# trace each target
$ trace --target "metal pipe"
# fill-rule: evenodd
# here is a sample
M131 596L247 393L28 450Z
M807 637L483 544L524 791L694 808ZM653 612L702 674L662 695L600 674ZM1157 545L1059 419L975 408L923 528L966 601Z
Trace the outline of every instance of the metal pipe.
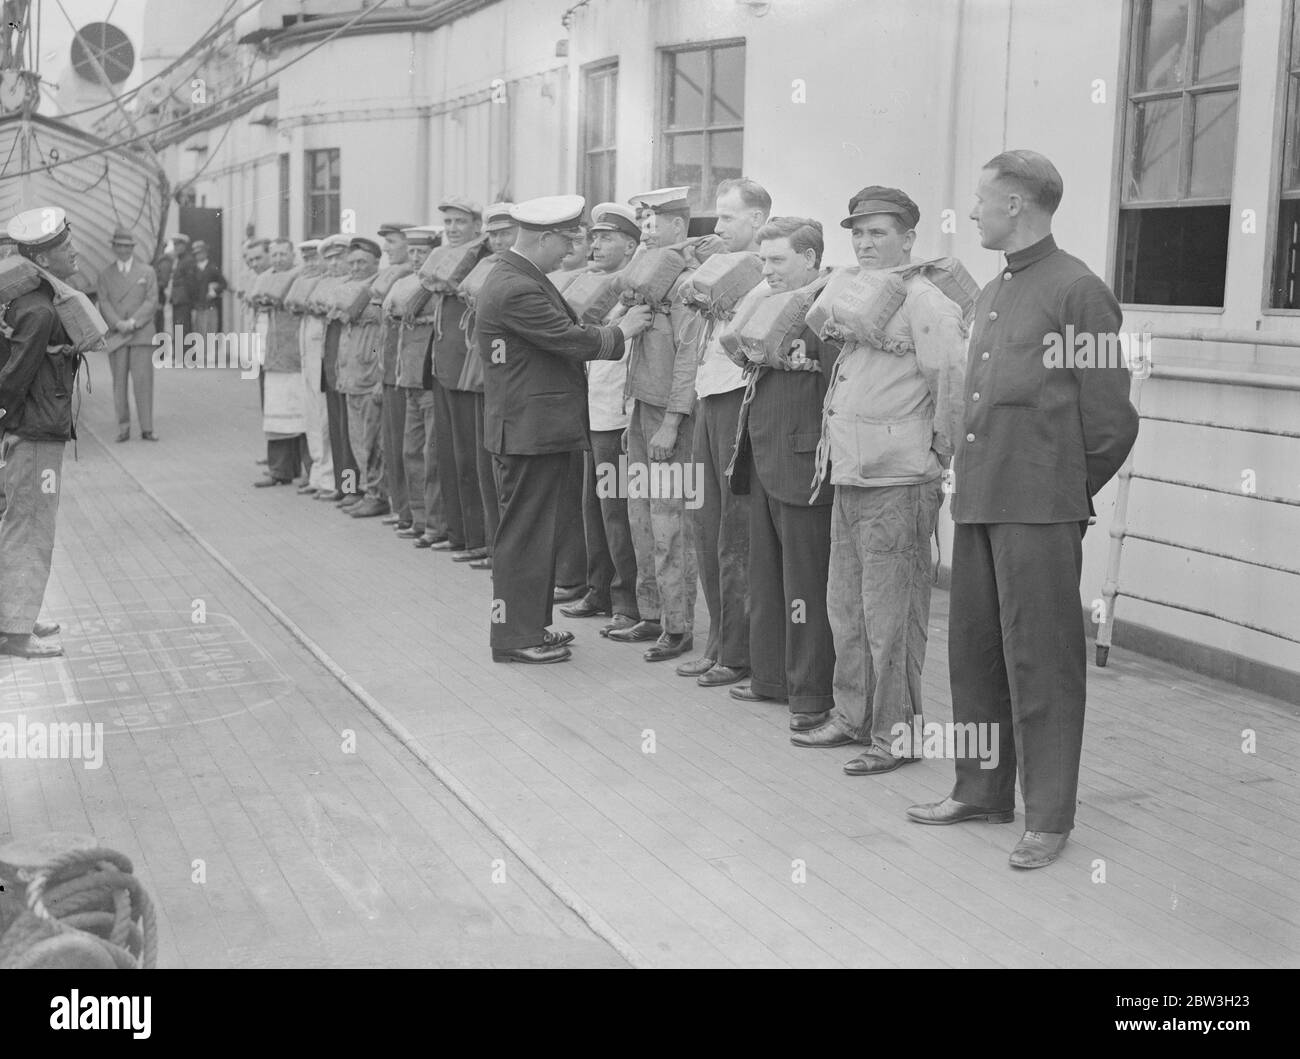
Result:
M1292 335L1279 332L1266 332L1241 329L1223 329L1189 328L1182 329L1146 330L1142 331L1153 339L1184 341L1201 341L1234 344L1258 345L1300 348L1300 334Z

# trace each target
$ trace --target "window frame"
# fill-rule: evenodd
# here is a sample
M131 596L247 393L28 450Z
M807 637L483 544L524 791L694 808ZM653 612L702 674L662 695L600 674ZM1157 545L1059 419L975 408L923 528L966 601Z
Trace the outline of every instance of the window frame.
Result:
M341 149L337 147L304 149L304 238L317 238L334 233L328 230L318 233L313 226L313 206L318 198L334 198L341 225ZM315 190L312 184L314 165L314 156L322 154L332 155L331 166L338 188L321 191ZM335 211L327 210L325 214L326 227L329 228L329 222Z
M1180 104L1178 189L1190 189L1192 160L1194 154L1195 104L1197 97L1229 91L1236 92L1239 113L1242 77L1248 58L1243 44L1236 78L1197 85L1194 78L1201 57L1195 47L1205 0L1190 0L1184 43L1192 76L1181 86L1133 91L1142 41L1137 22L1144 0L1126 0L1117 79L1118 94L1112 187L1113 203L1109 227L1108 280L1123 308L1159 312L1223 315L1227 311L1228 271L1231 261L1231 244L1224 262L1224 305L1179 305L1123 301L1121 258L1123 214L1150 209L1228 206L1231 226L1232 190L1228 196L1193 196L1126 203L1125 192L1130 175L1129 154L1137 119L1137 106L1142 103L1176 98ZM1235 136L1231 171L1235 185L1236 162L1240 145ZM1271 282L1271 267L1267 272L1265 298ZM1243 0L1243 35L1245 29Z
M1300 22L1300 3L1293 0L1284 7L1282 31L1279 35L1279 50L1276 64L1271 169L1269 187L1269 206L1265 231L1267 260L1264 268L1260 296L1260 315L1300 318L1300 308L1278 308L1271 305L1277 258L1277 241L1279 234L1283 169L1286 163L1286 123L1292 69L1300 70L1300 48L1294 56L1290 50L1296 22ZM1296 82L1300 87L1300 76L1296 76Z
M670 73L671 65L680 54L696 51L711 52L736 46L744 49L745 84L749 83L748 73L749 53L746 37L732 37L667 46L658 49L657 68L659 83L656 95L655 131L657 136L655 159L656 186L667 186L669 181L670 140L677 135L703 134L702 167L699 208L692 206L691 217L715 217L715 201L704 199L705 191L716 183L711 179L712 169L711 137L716 133L739 132L741 136L741 151L743 160L745 122L707 124L707 109L712 97L713 57L709 56L707 81L702 91L706 109L705 124L670 128L667 124L673 82Z
M593 198L588 187L588 162L593 153L605 154L613 156L611 202L616 193L618 156L617 127L618 96L620 69L619 58L615 56L584 64L580 69L580 103L578 121L579 136L578 155L578 181L580 192L587 200L589 207L603 201ZM613 121L613 139L608 147L593 148L588 141L588 119L590 111L590 88L593 77L612 74L614 81L613 103L615 114Z

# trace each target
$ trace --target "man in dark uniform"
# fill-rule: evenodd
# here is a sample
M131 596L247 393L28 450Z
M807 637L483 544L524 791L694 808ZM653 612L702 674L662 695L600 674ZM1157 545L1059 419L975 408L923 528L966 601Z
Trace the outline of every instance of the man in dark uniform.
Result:
M583 361L622 359L625 340L648 327L649 308L635 306L614 326L582 327L546 276L571 249L585 204L581 196L552 196L518 204L511 212L521 229L514 248L504 251L478 297L474 349L483 362L485 378L485 445L493 453L501 512L494 553L491 641L494 662L552 663L569 659L572 634L548 632L552 614L560 491L572 452L588 448L588 408Z
M29 659L61 655L62 646L48 639L60 630L57 624L37 621L49 577L62 481L63 450L67 441L75 436L72 401L80 359L55 311L51 286L43 278L37 289L11 299L5 312L0 340L0 470L6 504L0 526L0 653ZM77 259L63 209L48 207L21 212L8 223L8 232L20 254L64 281L76 271Z
M821 341L805 326L790 359L803 370L752 369L740 411L731 481L733 489L749 488L749 653L752 669L751 685L731 689L732 697L745 701L775 700L790 704L792 730L799 731L819 722L833 703L832 684L835 658L826 605L827 577L830 557L832 487L825 481L810 500L825 392L838 347ZM825 243L820 223L803 217L779 217L756 232L766 283L775 291L795 290L816 280Z
M1136 440L1139 418L1129 399L1130 371L1122 365L1051 367L1048 344L1086 335L1102 350L1119 331L1123 314L1112 292L1084 263L1056 247L1051 231L1051 219L1062 197L1063 182L1052 162L1037 152L1018 150L1001 153L984 166L970 216L979 226L982 246L1006 253L1005 268L983 289L976 307L967 363L964 427L956 451L952 486L954 529L949 650L954 723L992 725L1000 753L995 768L973 756L956 758L956 783L949 799L908 809L909 818L921 824L950 824L972 819L1006 822L1013 818L1018 765L1027 829L1009 858L1013 868L1038 868L1058 857L1074 822L1085 707L1086 643L1079 590L1083 534L1094 511L1092 498L1120 468Z

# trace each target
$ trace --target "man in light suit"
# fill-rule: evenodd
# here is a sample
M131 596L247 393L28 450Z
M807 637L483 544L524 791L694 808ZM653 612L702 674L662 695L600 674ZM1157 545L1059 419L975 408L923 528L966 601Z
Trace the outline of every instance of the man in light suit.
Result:
M117 442L124 442L130 438L130 408L128 394L128 376L132 380L142 439L157 441L153 428L153 330L155 311L158 306L158 281L154 268L134 258L134 237L122 228L113 234L111 245L117 260L103 269L97 280L98 307L110 329L106 342L112 378L118 429Z

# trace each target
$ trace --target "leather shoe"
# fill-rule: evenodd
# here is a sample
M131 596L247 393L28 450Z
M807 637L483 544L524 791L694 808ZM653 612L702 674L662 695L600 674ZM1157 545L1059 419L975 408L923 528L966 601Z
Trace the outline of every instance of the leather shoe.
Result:
M146 432L141 432L141 439L154 442L158 441L157 436L151 431Z
M562 587L556 586L553 591L553 601L556 603L565 603L577 599L585 594L586 589L585 585Z
M817 748L837 747L855 743L856 739L837 724L827 722L814 728L803 730L789 738L794 746ZM792 715L792 725L795 718L806 715Z
M484 557L470 560L467 565L472 569L481 570L492 570L492 559L489 555Z
M663 632L654 645L645 651L643 655L644 660L648 662L657 662L680 656L693 648L693 636L688 633L675 634Z
M797 712L790 715L789 727L791 731L800 732L809 731L825 725L829 720L829 711L823 711L816 713L805 713Z
M401 532L407 531L411 529L413 525L412 520L404 519L394 524L396 531Z
M63 647L56 643L50 643L32 634L26 635L9 635L0 640L0 654L24 658L43 658L63 655Z
M330 489L326 489L317 492L314 499L324 501L337 502L342 499L344 494L338 491Z
M907 818L913 822L930 825L948 825L973 820L983 820L990 823L1006 823L1014 819L1014 810L998 810L980 807L958 802L949 797L940 802L912 805L906 812Z
M729 693L732 698L740 701L751 702L772 702L786 704L788 700L784 697L776 697L764 695L753 691L751 684L730 689Z
M394 513L395 514L390 514L381 520L381 525L398 525L403 521L399 515Z
M697 684L703 687L718 687L735 683L749 676L750 672L748 668L730 667L715 663L713 667L698 677Z
M680 664L675 671L678 676L687 677L699 677L717 665L716 659L705 656L692 661Z
M661 636L663 631L659 622L643 620L635 622L630 625L620 627L619 618L624 616L616 616L614 621L602 631L602 635L617 642L630 643L656 640Z
M435 540L431 542L430 546L433 551L451 551L457 553L464 551L463 546L456 546L451 543L450 539L445 539L441 540Z
M609 607L599 607L591 603L588 599L584 598L570 605L560 607L560 613L566 617L575 618L586 618L609 614Z
M419 539L423 538L423 531L415 529L412 525L404 528L399 528L396 532L397 537L403 539Z
M283 479L268 477L252 483L254 487L260 488L291 484L292 479Z
M638 620L628 615L622 614L614 614L611 622L600 628L600 636L607 638L614 638L611 633L629 630L638 624Z
M548 646L544 644L532 647L511 649L492 649L493 662L517 662L531 664L544 664L561 662L570 659L573 653L566 646Z
M350 511L351 516L355 518L363 518L376 517L386 513L391 509L386 501L382 501L372 497L364 500Z
M575 634L569 631L559 632L546 630L544 634L543 646L552 647L562 647L572 643L576 639Z
M359 503L364 499L364 495L359 493L343 493L337 504L338 507L343 508Z
M1032 869L1047 866L1059 857L1070 832L1053 833L1026 830L1010 855L1009 862L1012 867L1022 869Z
M56 622L47 622L38 620L33 624L32 635L38 637L46 637L57 634L62 627Z
M921 759L913 757L896 757L878 748L873 748L846 763L842 770L849 775L869 775L893 771L901 766L913 763Z
M469 562L475 559L479 559L487 557L488 553L486 548L478 548L453 552L451 558L453 562L462 563Z

